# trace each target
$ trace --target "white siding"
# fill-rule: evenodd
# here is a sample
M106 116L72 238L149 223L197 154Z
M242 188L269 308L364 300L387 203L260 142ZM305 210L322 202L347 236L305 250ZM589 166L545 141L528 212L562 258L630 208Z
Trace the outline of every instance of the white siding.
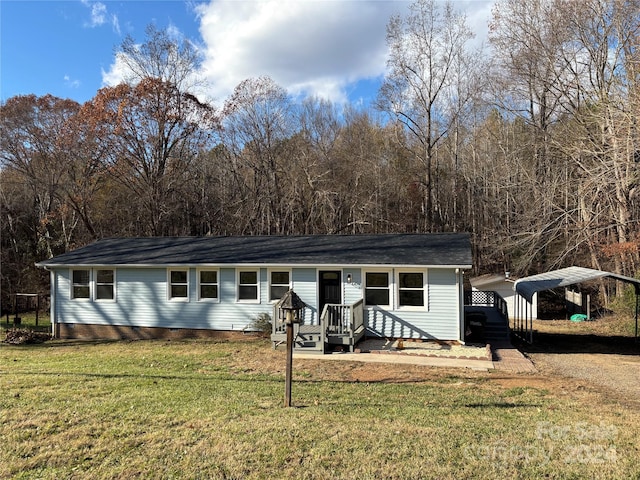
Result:
M451 340L458 340L460 317L458 305L459 299L458 288L455 269L428 269L428 293L427 297L428 307L420 311L408 310L386 310L369 308L367 317L369 334L377 336L400 338L413 338Z
M362 281L362 269L345 268L343 272L343 280L344 284L343 297L345 304L353 304L363 298ZM347 281L348 275L351 275L351 285Z
M227 330L241 330L250 324L253 318L261 313L272 313L272 306L266 299L266 269L260 269L260 294L263 300L260 304L240 303L236 302L235 268L220 268L219 291L220 303L198 302L196 268L191 268L189 272L189 302L168 300L167 291L167 270L163 268L125 268L117 270L116 280L117 302L100 302L77 300L70 300L69 270L58 270L57 275L59 279L56 299L57 321L63 323L73 323L151 327Z
M307 306L305 309L303 322L309 325L318 323L317 300L316 282L317 280L317 272L315 268L294 268L292 271L293 290Z
M117 302L104 301L70 300L70 270L58 269L55 273L55 299L53 303L57 322L108 325L225 330L243 330L260 313L273 314L273 303L268 301L268 270L262 267L259 272L260 288L260 303L241 303L236 300L236 268L219 268L219 302L198 301L197 268L189 268L189 301L172 301L167 298L167 268L118 268L116 274L116 288ZM458 339L460 322L459 295L455 269L430 269L427 273L427 307L419 310L392 310L368 309L366 313L369 333L376 336L452 340ZM291 268L293 289L308 306L305 310L304 323L318 323L317 300L317 268ZM345 303L351 304L363 298L362 281L362 270L358 268L344 268L343 273L343 297ZM347 283L349 273L353 282ZM395 283L395 271L392 277ZM396 298L395 285L393 294Z
M526 315L524 315L525 311L525 303L528 303L522 296L520 299L521 306L520 307L521 311L519 313L517 306L517 297L519 296L514 289L514 282L511 280L500 281L491 283L483 284L481 288L472 287L472 290L479 291L495 291L504 299L507 304L508 315L509 319L517 319L519 316L536 319L537 317L537 292L534 296L531 304L526 307Z

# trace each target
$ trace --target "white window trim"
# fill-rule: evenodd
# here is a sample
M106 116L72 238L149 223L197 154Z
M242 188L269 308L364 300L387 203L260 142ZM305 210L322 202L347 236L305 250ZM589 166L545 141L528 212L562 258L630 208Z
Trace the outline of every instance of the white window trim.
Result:
M197 277L197 297L198 301L202 302L213 303L220 303L220 268L199 268L196 273ZM217 274L217 283L215 284L217 287L217 298L201 298L201 279L200 272L210 272L215 271ZM215 285L210 283L206 283L203 285Z
M400 268L402 269L395 268L395 288L394 288L396 295L396 310L409 311L429 311L428 294L428 269L410 268ZM402 273L423 273L423 287L422 287L424 299L424 306L416 306L400 305L400 282L399 278ZM411 290L410 288L405 290ZM418 290L417 288L412 290Z
M269 302L276 303L279 299L270 299L271 293L271 289L272 285L271 280L271 276L272 272L287 272L289 275L289 279L288 288L293 289L292 273L292 269L282 268L274 268L268 270L267 275L267 294ZM286 284L274 284L277 286L283 286Z
M95 268L92 273L92 277L93 281L91 283L94 285L92 298L97 302L103 303L115 303L117 296L117 289L116 287L117 281L116 277L117 273L115 268L101 267L103 268ZM98 278L97 271L99 270L109 270L113 272L113 283L112 281L113 289L113 299L97 299L98 285ZM104 285L111 285L111 283L107 284Z
M189 302L190 286L190 268L168 268L167 271L167 300L171 302ZM172 283L171 280L171 272L178 271L182 272L186 271L187 275L186 282L187 291L186 297L172 297L171 292ZM182 283L178 283L175 285L182 285Z
M92 277L93 277L91 268L79 268L69 268L69 298L74 301L81 302L88 302L92 301ZM88 271L89 275L89 281L88 285L89 291L89 297L74 297L74 285L73 272L75 271Z
M115 303L117 298L117 269L110 267L88 268L81 267L79 268L69 268L69 299L73 301L83 302ZM97 289L98 285L97 278L97 270L109 270L113 272L113 299L97 299ZM75 297L73 293L74 289L73 274L74 271L89 271L89 281L88 285L89 289L89 297Z
M367 269L362 271L362 296L365 307L371 309L384 309L386 310L391 309L394 304L394 278L392 269L378 268L379 269L373 268L375 269ZM388 279L389 303L386 305L370 305L366 303L367 277L367 273L388 273ZM370 287L373 289L382 289L382 287Z
M261 304L261 297L260 286L261 282L260 277L260 268L241 268L236 270L236 303L255 304ZM240 299L240 274L244 272L251 272L256 273L256 295L257 299ZM247 285L254 285L252 284L244 284Z

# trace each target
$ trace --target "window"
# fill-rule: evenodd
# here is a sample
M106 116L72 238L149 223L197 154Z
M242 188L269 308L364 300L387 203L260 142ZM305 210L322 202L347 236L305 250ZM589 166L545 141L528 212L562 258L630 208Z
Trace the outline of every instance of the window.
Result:
M182 300L188 300L188 270L169 270L169 299Z
M398 272L398 307L421 307L425 306L425 284L424 280L425 276L424 272Z
M96 272L96 292L95 296L96 300L115 300L115 271L110 269L98 269Z
M199 282L199 299L211 301L214 300L218 300L218 293L219 289L218 280L218 270L200 270L198 278Z
M71 294L73 299L90 299L90 269L84 269L82 270L72 270L72 289Z
M290 288L290 271L270 271L270 278L269 301L276 301L282 298L282 297Z
M365 272L365 305L381 305L386 306L390 305L389 282L389 272Z
M259 301L258 288L258 271L253 270L251 271L239 271L238 276L238 301Z

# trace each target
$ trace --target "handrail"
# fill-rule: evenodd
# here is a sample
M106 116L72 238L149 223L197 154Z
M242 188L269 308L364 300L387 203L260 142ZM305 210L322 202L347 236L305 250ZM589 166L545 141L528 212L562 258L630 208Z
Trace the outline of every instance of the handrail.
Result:
M363 306L365 300L361 299L352 305L352 316L351 320L352 332L354 332L360 328L360 327L364 327L364 311Z
M468 306L484 306L496 308L505 320L508 318L508 309L506 300L501 295L495 291L487 291L473 290L464 292L464 304Z
M351 321L351 305L345 304L326 304L323 310L323 314L321 319L321 323L328 336L329 335L344 335L349 333Z
M284 334L286 330L286 325L284 321L284 317L281 317L282 310L279 308L280 302L275 302L273 306L272 325L272 334L276 335L280 333Z
M363 299L361 299L352 304L325 304L321 317L323 341L330 336L349 336L350 340L350 347L352 350L355 342L355 333L360 327L364 327L364 318Z

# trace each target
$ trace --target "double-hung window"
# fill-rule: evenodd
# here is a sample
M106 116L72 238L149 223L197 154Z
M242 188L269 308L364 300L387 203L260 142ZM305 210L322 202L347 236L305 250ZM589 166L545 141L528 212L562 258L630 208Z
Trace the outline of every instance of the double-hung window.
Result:
M389 306L391 302L390 293L390 272L365 272L365 305L372 306Z
M115 271L112 269L95 269L96 285L95 296L96 300L115 300Z
M276 301L282 298L283 295L289 290L291 285L290 280L290 271L270 271L269 280L270 284L269 289L269 301Z
M169 288L168 295L170 300L188 301L188 269L173 269L168 272L169 280Z
M91 269L73 269L72 272L72 284L71 295L72 299L91 299L90 279L91 280Z
M240 270L238 273L238 284L237 299L241 302L259 302L259 274L258 270Z
M204 301L219 301L219 289L218 270L199 270L198 275L199 289L199 300Z
M398 307L425 307L425 287L426 273L423 271L404 271L398 272Z
M116 297L115 269L100 268L92 269L84 268L86 269L71 269L71 298L76 299L100 301L115 301Z

